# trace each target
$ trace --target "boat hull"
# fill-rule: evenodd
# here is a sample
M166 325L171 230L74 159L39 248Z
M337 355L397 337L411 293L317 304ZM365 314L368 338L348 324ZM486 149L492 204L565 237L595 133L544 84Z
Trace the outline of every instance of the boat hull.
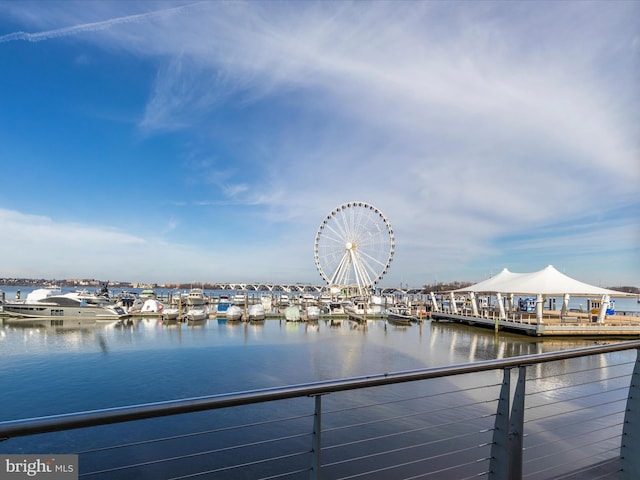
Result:
M392 324L406 326L411 325L412 321L413 320L409 317L405 317L394 315L388 315L387 318L388 322Z
M25 318L92 318L110 320L128 317L128 315L121 306L105 307L87 305L85 306L67 306L40 304L3 304L4 313L14 317Z
M208 314L206 310L201 308L195 308L188 310L185 316L186 319L190 321L204 320L208 318Z
M169 308L164 309L162 313L162 318L166 320L177 320L179 316L180 312L178 308L169 307Z

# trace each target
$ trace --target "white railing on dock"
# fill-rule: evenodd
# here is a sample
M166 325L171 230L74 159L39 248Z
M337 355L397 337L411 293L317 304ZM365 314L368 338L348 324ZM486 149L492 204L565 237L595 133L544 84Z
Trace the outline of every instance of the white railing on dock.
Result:
M537 318L535 313L516 311L506 312L504 317L501 317L498 309L492 308L483 308L478 313L478 317L485 319L509 322L530 325L534 325L538 323ZM564 324L570 323L586 325L595 323L591 315L586 312L576 312L572 311L563 315L557 311L543 311L542 317L542 323L557 322ZM604 324L627 325L636 325L640 327L640 323L638 319L640 312L617 312L612 316L605 316ZM470 307L459 307L457 315L470 318L476 317L473 313ZM441 309L443 315L451 315L454 313L448 308Z
M637 429L640 422L640 340L496 360L331 381L15 421L0 422L0 450L79 454L80 478L98 479L275 478L361 478L374 479L445 478L534 479L557 478L640 478L640 440ZM179 414L184 421L167 427L162 418ZM29 442L31 435L38 435L37 441Z

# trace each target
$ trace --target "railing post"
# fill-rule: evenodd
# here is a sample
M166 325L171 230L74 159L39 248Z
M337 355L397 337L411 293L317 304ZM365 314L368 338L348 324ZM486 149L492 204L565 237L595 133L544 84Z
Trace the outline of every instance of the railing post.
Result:
M522 467L523 463L522 458L523 447L525 390L526 380L526 367L520 365L518 376L510 417L508 443L508 454L509 458L508 469L508 479L518 479L522 478Z
M630 383L624 419L620 451L620 464L621 472L620 479L629 480L640 478L640 459L638 454L640 447L640 433L638 429L640 429L640 350L636 350L636 360Z
M497 407L489 469L488 480L513 480L522 478L522 454L525 388L526 374L526 367L519 367L519 373L512 405L510 408L511 388L511 368L504 369L503 380Z
M323 395L315 395L315 404L314 419L312 439L311 462L310 480L321 480L321 450L322 446L321 442L322 422L321 424L322 411L321 400Z
M503 371L503 380L497 407L491 452L491 456L488 476L489 480L507 480L508 456L507 457L508 444L509 412L510 402L510 377L511 369L506 367Z

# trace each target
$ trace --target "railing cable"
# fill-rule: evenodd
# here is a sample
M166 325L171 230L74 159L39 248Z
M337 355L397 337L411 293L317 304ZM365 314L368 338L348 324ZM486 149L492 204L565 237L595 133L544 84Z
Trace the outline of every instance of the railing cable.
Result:
M454 408L464 408L497 401L497 399L477 402L459 406L451 407L428 411L423 411L405 415L391 417L363 422L355 423L324 429L323 432L329 432L370 425L382 423L392 420L397 420L410 418L418 416L427 416L445 412L449 412ZM462 420L464 421L495 416L495 412L490 414L486 414L478 417L472 417Z
M312 416L307 414L294 417L281 418L249 424L244 424L235 426L231 426L203 431L177 435L159 438L126 443L102 447L75 452L78 454L88 454L101 452L116 449L123 448L146 445L166 441L178 440L197 436L221 433L259 426L266 426L272 424L278 424L287 421L308 418Z
M206 455L219 453L272 443L280 442L284 440L311 436L309 433L303 433L299 434L291 435L288 436L265 440L230 446L216 449L192 453L180 456L168 457L161 459L120 466L102 470L84 473L83 475L93 475L106 473L114 471L136 468L174 461Z

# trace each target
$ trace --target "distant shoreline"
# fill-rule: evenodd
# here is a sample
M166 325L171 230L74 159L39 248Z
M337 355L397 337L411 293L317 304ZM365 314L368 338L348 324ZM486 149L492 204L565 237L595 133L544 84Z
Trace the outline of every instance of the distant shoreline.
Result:
M29 287L58 286L64 288L99 288L107 284L109 288L125 289L144 288L157 288L185 290L197 287L206 290L225 290L224 285L250 285L285 284L281 282L265 282L261 283L249 282L207 282L167 283L162 284L154 283L132 282L90 279L71 279L17 278L0 278L0 290L4 286L16 287L20 286ZM428 284L418 287L409 287L405 285L398 287L377 287L381 290L389 291L394 289L416 294L434 292L446 292L471 285L471 282L464 282L457 281L446 283L439 283L435 285ZM640 287L630 286L609 286L604 288L630 294L640 295ZM322 285L313 285L309 283L293 282L286 285L295 286L298 290L308 286L314 289L322 288ZM235 288L240 291L246 288Z

